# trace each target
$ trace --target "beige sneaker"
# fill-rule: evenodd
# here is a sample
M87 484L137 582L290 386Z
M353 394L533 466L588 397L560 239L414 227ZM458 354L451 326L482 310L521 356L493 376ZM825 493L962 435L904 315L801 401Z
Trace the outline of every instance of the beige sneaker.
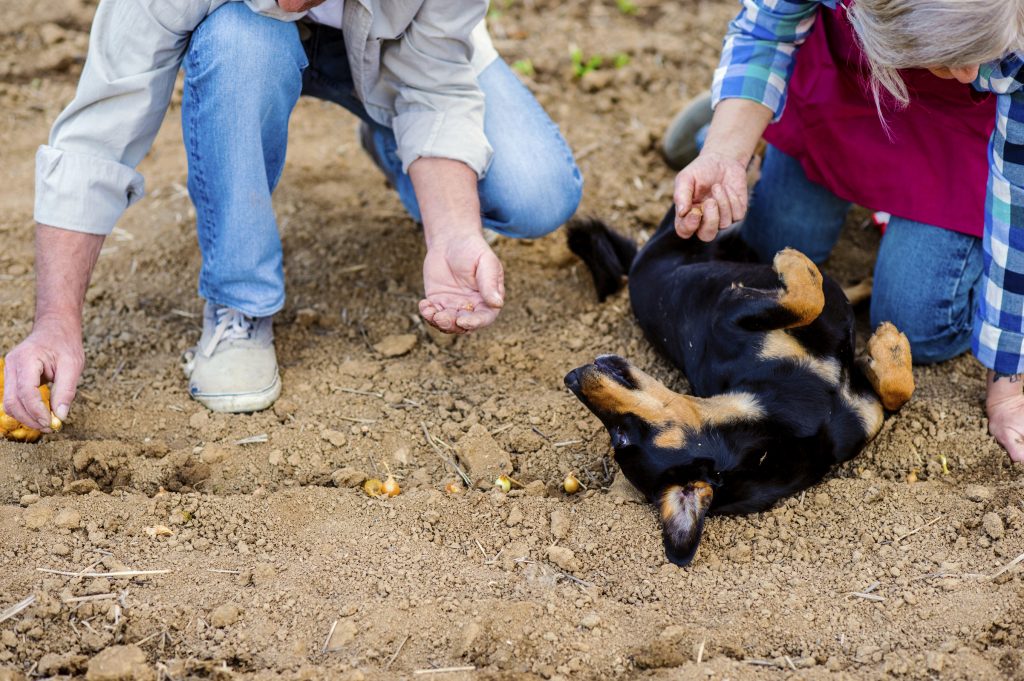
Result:
M272 317L255 318L245 315L239 311L207 302L204 309L203 333L198 345L186 352L184 370L189 380L189 392L192 397L212 411L236 413L261 411L270 407L280 395L281 386L273 340Z

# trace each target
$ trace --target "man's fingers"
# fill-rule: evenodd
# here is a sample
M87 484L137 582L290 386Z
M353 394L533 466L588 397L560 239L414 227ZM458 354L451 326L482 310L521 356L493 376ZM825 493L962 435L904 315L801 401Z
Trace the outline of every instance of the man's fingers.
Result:
M75 396L80 373L69 361L58 368L51 390L51 400L49 408L61 422L66 420Z
M493 323L498 315L498 311L490 308L482 308L469 312L465 312L459 315L456 321L457 326L466 331L473 331L487 326Z
M446 309L442 306L428 299L420 300L419 307L421 314L425 321L439 330L446 333L458 333L459 329L455 323L455 316L454 312Z
M11 414L24 424L38 430L49 431L50 427L50 418L49 405L44 403L39 392L40 378L43 374L43 363L37 360L27 366L15 362L14 370L15 390L22 414L28 418L23 418L16 414Z
M479 262L476 273L476 280L479 293L488 306L495 309L500 309L504 303L504 288L503 281L504 275L502 266L497 257L490 253L483 256Z
M719 209L717 203L714 199L709 199L704 201L702 205L703 213L703 217L697 235L700 240L707 242L713 241L719 231L720 217Z
M719 210L719 230L723 230L732 225L734 221L730 201L724 186L720 184L717 184L712 187L712 195L716 203Z

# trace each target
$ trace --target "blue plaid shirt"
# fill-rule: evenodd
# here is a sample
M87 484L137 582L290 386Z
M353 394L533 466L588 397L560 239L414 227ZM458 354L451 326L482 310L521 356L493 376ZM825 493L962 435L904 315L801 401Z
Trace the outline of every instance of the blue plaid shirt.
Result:
M997 96L997 122L989 147L990 172L983 238L984 262L982 292L976 312L972 345L975 355L986 367L1005 374L1024 373L1024 55L1015 54L982 66L974 88ZM741 0L742 10L731 23L725 39L720 65L715 73L712 91L714 103L726 98L741 98L756 101L771 109L777 121L785 106L786 86L793 72L795 52L806 39L823 5L835 10L838 0Z

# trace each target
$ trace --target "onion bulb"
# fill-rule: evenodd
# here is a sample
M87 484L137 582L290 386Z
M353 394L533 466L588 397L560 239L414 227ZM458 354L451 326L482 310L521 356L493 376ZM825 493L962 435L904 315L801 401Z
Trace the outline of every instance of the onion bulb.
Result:
M363 489L366 494L371 497L380 497L383 493L383 483L378 479L374 478L370 478L363 483Z
M464 490L461 484L456 481L451 481L446 484L445 488L445 492L449 495L455 495L462 494Z
M508 493L511 489L512 485L512 481L510 477L506 475L502 474L494 481L494 486L498 488L503 492Z
M581 489L581 483L571 471L564 479L563 484L564 491L568 494L575 494Z
M382 495L390 498L400 494L401 490L399 485L392 475L389 474L382 486Z

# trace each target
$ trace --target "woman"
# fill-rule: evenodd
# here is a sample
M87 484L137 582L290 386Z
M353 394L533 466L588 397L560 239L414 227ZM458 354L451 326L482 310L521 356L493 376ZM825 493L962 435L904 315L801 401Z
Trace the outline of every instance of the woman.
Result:
M730 26L711 96L714 113L699 155L685 159L708 102L693 104L675 120L666 138L666 155L685 167L676 178L677 233L710 241L719 231L742 219L743 238L766 260L784 246L798 247L819 263L831 252L852 202L893 214L878 254L871 311L872 325L889 319L909 335L916 362L939 362L971 349L988 370L987 408L990 432L1015 461L1024 461L1024 181L1024 0L858 0L844 4L834 0L743 0L743 8ZM762 135L769 145L748 212L745 170Z

